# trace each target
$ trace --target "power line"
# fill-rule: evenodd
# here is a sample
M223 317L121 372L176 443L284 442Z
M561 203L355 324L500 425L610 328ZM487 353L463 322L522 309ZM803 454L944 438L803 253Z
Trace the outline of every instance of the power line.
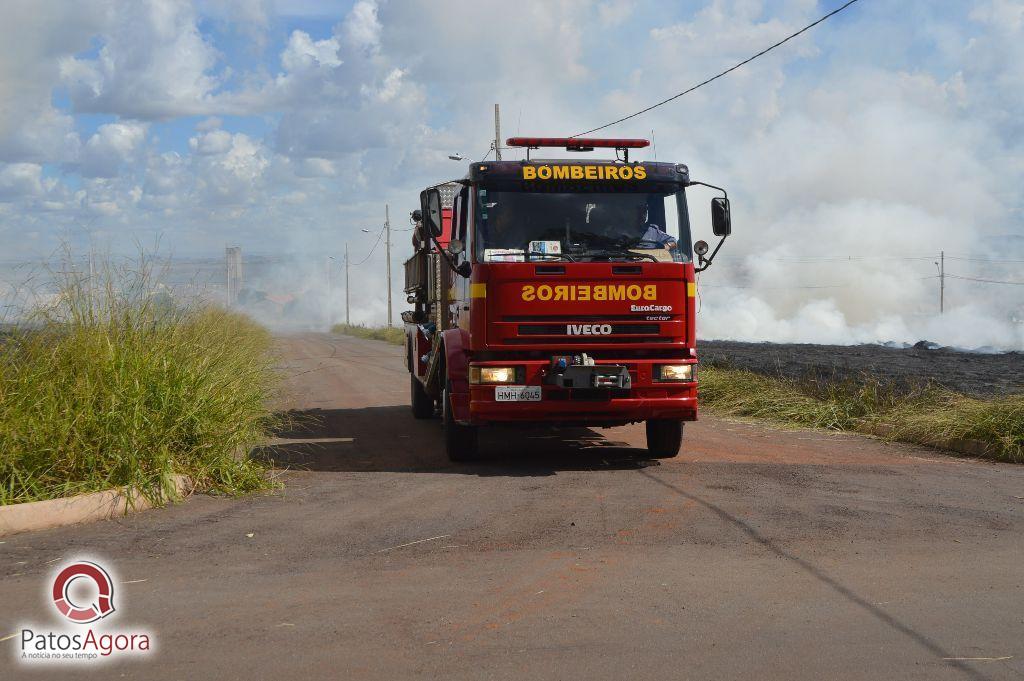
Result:
M937 256L907 256L885 255L817 256L797 256L778 258L767 258L761 257L756 254L738 255L720 255L716 257L728 259L743 259L752 257L765 262L777 262L793 264L837 263L846 262L857 262L883 260L914 261L932 261Z
M735 285L725 285L703 284L699 287L708 288L748 289L767 290L793 290L816 289L830 289L849 288L849 284L824 285L770 286L755 286L749 285L745 286Z
M601 126L570 136L577 137L590 134L612 126L641 115L698 89L745 65L807 31L837 14L860 0L849 0L845 4L778 42L750 57L719 73L679 93L641 110Z
M352 266L358 266L366 262L373 254L376 248L379 244L385 230L385 227L382 227L373 246L367 256L358 262L352 264Z
M947 255L946 257L950 259L961 261L997 264L1024 264L1024 260L1016 259L991 259L987 258L965 257Z
M976 282L994 284L1013 285L1024 286L1024 282L1003 281L961 276L948 273L944 275L951 278Z

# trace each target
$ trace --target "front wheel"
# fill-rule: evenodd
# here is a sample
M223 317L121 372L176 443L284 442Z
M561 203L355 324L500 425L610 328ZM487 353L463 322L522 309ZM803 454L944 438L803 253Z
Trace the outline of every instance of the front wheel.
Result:
M678 454L681 448L683 432L683 422L676 420L653 419L646 422L646 430L648 450L651 457L659 459L672 458Z
M478 452L478 435L476 427L459 424L454 418L451 400L451 380L447 380L442 396L442 413L446 453L451 461L458 462L470 461L476 459Z
M411 384L411 405L414 418L419 419L428 419L434 416L434 401L426 392L421 382L417 379L415 375L410 374Z

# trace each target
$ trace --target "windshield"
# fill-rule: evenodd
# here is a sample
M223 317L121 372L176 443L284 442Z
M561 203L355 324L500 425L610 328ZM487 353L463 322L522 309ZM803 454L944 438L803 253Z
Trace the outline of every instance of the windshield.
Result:
M475 247L477 262L528 261L534 260L599 261L644 260L686 262L690 260L689 228L684 193L675 186L671 192L538 192L482 188L477 191Z

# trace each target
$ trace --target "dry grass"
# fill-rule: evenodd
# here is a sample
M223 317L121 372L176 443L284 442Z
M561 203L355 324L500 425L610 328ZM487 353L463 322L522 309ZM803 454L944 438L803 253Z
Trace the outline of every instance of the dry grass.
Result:
M357 337L382 341L397 345L403 345L405 337L405 332L403 327L370 327L359 325L353 325L339 324L332 327L332 332Z
M929 386L909 394L892 392L885 386L869 380L827 386L760 375L744 370L715 367L703 367L700 374L700 403L716 414L758 418L785 425L876 433L885 431L887 439L936 446L954 440L975 441L986 445L988 457L1011 462L1024 462L1024 395L987 399L977 399Z
M267 487L264 468L244 455L268 431L270 415L266 407L274 392L277 379L269 334L247 318L212 306L181 304L162 291L143 263L135 269L104 268L98 282L76 273L55 274L58 293L55 304L39 308L0 344L0 503L18 503L128 485L140 487L144 495L157 501L173 497L172 475L185 474L196 480L200 488L234 494Z

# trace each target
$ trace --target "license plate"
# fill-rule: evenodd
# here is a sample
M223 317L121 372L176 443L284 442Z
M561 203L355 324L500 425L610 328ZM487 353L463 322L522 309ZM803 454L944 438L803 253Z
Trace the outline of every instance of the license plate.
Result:
M496 386L495 391L495 401L502 401L515 402L522 401L541 401L541 386Z

